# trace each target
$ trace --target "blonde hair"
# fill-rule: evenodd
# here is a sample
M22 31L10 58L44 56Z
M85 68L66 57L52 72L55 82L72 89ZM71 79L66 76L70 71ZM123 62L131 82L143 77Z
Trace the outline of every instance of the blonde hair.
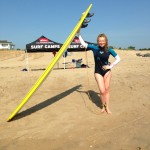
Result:
M107 36L103 33L104 34L99 34L97 38L97 43L98 45L98 41L100 37L104 37L106 41L106 43L104 47L104 51L107 52L108 50L108 40Z

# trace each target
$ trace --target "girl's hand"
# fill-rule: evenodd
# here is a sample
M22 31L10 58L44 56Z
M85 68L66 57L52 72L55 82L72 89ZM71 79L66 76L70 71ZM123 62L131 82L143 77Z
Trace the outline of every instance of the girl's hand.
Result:
M110 69L111 69L109 65L105 65L101 67L105 70Z

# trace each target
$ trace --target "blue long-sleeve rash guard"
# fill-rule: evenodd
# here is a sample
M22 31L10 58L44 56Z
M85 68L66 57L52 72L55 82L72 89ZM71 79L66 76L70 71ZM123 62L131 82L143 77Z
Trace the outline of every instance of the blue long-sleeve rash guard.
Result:
M114 57L118 56L117 55L117 53L111 48L109 48L107 52L104 51L104 47L103 49L102 47L90 44L88 44L87 49L92 50L94 55L95 64L95 68L98 68L103 66L104 65L108 65L109 61L108 60L110 55L112 55Z

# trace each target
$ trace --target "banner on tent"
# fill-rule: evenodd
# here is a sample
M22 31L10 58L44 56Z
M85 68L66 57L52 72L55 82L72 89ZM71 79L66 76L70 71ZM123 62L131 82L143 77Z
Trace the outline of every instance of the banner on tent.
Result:
M49 48L54 49L62 47L59 45L48 45L44 44L46 45L31 45L31 49L51 49Z

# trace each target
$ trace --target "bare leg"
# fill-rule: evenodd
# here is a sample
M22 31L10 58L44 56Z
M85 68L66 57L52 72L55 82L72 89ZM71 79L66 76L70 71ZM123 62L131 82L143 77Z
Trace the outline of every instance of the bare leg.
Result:
M105 89L105 94L106 106L106 110L108 114L112 114L111 113L109 105L109 101L110 97L109 91L111 76L112 76L111 71L110 71L106 73L104 77Z
M101 112L105 112L105 107L104 106L106 102L105 98L106 100L105 95L105 85L103 76L99 75L101 74L95 73L95 78L97 82L100 93L101 100L103 105L103 107L101 111Z

